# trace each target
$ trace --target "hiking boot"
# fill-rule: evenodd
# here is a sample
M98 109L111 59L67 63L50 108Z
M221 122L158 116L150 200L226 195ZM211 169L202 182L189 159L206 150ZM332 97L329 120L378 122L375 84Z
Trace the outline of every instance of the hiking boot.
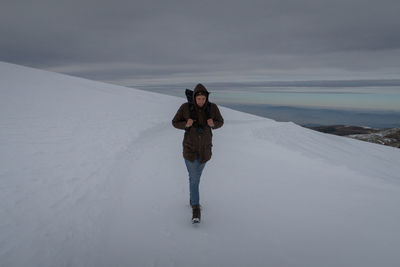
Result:
M201 210L200 205L196 205L192 206L192 213L193 211L192 220L193 223L197 223L200 222L201 216Z

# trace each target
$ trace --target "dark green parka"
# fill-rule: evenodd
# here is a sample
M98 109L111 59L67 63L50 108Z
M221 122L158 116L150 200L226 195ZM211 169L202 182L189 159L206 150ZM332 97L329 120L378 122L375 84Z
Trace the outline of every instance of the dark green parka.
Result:
M191 116L189 103L182 104L178 110L172 121L174 127L185 131L183 142L183 157L188 160L193 162L197 156L202 164L210 160L212 153L212 130L207 123L208 112L211 119L213 119L214 125L213 130L222 127L224 121L216 104L212 103L208 104L208 97L209 93L202 84L198 84L195 88L193 94L194 112L195 118L191 118L195 120L192 127L185 129L186 122ZM206 96L206 102L202 108L198 107L195 100L195 96L199 91ZM209 112L205 111L209 105Z

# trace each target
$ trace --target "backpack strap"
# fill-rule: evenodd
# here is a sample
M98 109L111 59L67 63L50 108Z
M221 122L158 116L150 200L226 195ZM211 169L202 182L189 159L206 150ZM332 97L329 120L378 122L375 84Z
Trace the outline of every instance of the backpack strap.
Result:
M205 111L206 113L207 119L213 118L211 116L211 104L208 100L207 102Z

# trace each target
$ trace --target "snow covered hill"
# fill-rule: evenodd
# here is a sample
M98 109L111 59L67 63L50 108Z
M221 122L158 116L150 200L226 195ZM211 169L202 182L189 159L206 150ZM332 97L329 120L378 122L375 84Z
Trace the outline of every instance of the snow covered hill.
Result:
M181 151L182 132L172 127L171 120L183 99L63 75L0 62L0 266L275 266L400 266L400 174L400 149L393 148L312 131L290 123L282 123L221 107L221 112L225 119L225 126L214 132L213 157L204 170L200 186L203 209L202 223L195 228L190 221L187 175Z

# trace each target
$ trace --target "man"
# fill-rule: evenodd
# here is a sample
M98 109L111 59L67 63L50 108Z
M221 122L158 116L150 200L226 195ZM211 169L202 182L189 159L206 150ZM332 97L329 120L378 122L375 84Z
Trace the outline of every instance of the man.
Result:
M208 102L209 91L201 84L197 84L193 92L193 101L182 104L172 121L174 127L185 131L183 142L183 155L189 176L190 202L193 211L192 222L196 223L200 222L201 214L199 199L199 187L200 177L207 161L211 160L212 150L212 129L216 129L222 127L224 121L216 104Z

